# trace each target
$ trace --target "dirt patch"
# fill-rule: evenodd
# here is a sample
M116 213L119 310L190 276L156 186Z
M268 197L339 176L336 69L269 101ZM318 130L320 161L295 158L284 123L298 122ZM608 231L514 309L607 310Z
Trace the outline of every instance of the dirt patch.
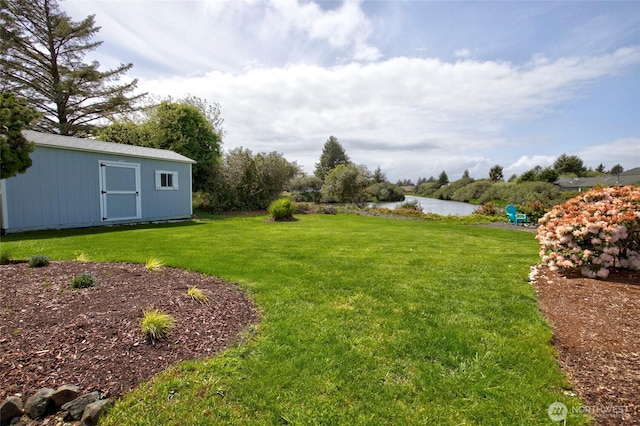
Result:
M163 266L159 271L149 271L143 265L116 263L51 262L49 266L31 269L25 263L0 266L0 396L0 401L9 395L18 394L28 397L41 387L55 388L68 382L77 385L85 392L97 390L116 397L133 389L138 384L178 361L209 357L239 340L242 331L250 324L258 321L258 314L250 300L236 287L216 278ZM156 308L173 316L176 324L166 340L150 344L139 329L142 309ZM70 289L71 279L84 272L92 273L100 281L96 287L78 290ZM201 304L187 297L187 289L195 285L209 297L208 304Z
M640 272L624 270L612 272L606 281L586 278L578 274L563 274L551 271L545 266L537 266L533 282L543 312L553 329L553 345L558 352L560 365L575 386L575 390L584 403L584 413L590 413L597 425L640 424Z

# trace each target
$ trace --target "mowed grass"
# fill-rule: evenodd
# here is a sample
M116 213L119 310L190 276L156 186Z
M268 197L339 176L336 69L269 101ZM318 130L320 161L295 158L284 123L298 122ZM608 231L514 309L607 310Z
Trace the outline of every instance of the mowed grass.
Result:
M208 217L192 223L45 232L3 237L3 249L8 248L14 258L43 253L53 259L75 259L80 252L95 261L124 261L144 263L150 258L161 258L165 264L215 275L242 286L256 303L263 317L259 325L245 334L244 342L211 359L182 363L172 367L118 402L101 425L200 425L223 424L378 425L553 424L546 413L550 404L559 400L571 409L580 403L562 391L569 385L559 370L550 343L551 331L541 316L533 288L528 283L529 267L538 262L536 241L530 233L449 223L383 219L350 215L308 215L295 222L267 222L264 217ZM572 418L573 425L584 420Z

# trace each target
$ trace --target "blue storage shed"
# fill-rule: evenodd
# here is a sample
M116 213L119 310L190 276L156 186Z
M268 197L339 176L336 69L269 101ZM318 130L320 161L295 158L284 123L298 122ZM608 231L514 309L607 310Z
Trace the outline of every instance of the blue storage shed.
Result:
M183 219L192 217L192 165L195 161L171 151L29 131L23 131L24 136L36 146L31 154L32 166L24 173L1 181L1 219L2 231L7 233L46 229L56 229Z

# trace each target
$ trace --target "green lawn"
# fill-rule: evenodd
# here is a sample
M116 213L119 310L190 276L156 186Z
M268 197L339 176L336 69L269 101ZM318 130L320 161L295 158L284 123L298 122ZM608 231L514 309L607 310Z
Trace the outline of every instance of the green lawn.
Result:
M309 424L343 425L552 424L546 412L550 403L562 401L571 409L580 402L563 394L567 383L558 368L550 342L551 330L540 315L533 288L527 283L530 265L538 263L538 246L531 233L439 222L396 220L350 215L308 215L295 222L279 223L267 222L264 217L208 217L193 223L43 232L3 237L2 249L18 259L41 253L55 259L72 259L84 252L91 260L144 262L155 256L166 264L220 276L245 288L261 311L262 320L258 328L247 333L247 342L207 361L189 362L175 366L120 401L102 425Z

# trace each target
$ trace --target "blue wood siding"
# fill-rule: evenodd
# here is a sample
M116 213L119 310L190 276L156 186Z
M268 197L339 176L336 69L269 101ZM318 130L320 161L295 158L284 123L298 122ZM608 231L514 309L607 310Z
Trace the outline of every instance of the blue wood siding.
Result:
M38 229L92 226L106 224L101 220L100 197L100 180L99 161L117 161L140 164L141 217L138 221L150 221L183 218L188 218L192 214L191 205L190 164L186 163L62 149L37 145L31 156L33 163L26 173L4 180L3 208L6 213L2 226L8 232L15 232ZM155 190L155 170L173 171L178 173L180 185L179 190ZM126 179L121 181L116 177L109 182L118 189L122 186L127 187Z

